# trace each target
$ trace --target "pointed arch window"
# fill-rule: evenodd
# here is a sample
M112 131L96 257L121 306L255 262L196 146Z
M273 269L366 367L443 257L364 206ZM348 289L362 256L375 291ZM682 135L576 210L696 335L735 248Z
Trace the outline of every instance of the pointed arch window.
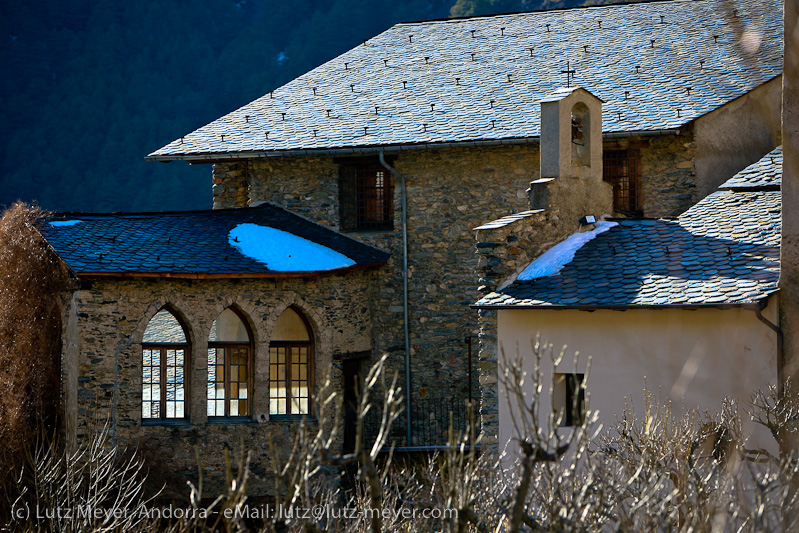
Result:
M277 319L270 344L270 415L308 415L311 411L311 399L313 388L314 360L312 331L304 317L292 308L289 308Z
M188 395L186 378L188 365L189 346L184 328L170 311L162 309L150 320L144 334L142 344L142 419L183 419L187 417L186 399Z
M233 310L229 308L224 310L214 322L209 336L208 351L207 412L208 417L246 417L252 415L252 385L253 381L252 354L252 337L248 328L240 316Z

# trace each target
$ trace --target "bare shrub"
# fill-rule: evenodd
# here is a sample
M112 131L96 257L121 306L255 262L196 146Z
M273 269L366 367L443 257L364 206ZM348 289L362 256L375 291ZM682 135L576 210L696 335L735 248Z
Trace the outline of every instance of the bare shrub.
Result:
M21 203L17 203L3 213L0 224L0 335L0 412L0 487L8 483L13 473L19 471L26 443L35 441L37 432L51 434L57 423L60 395L60 375L61 321L58 301L61 293L66 287L68 278L66 269L36 229L35 222L44 214L38 209Z
M15 531L28 531L91 532L145 530L151 523L146 507L149 502L143 499L143 481L142 462L133 455L124 459L108 441L108 426L90 432L90 441L73 452L67 451L54 440L27 450L27 463L20 474L10 502L11 518Z
M501 378L513 411L519 452L517 464L499 463L495 457L480 454L473 422L466 431L456 432L450 423L449 444L425 463L395 461L387 439L403 404L396 377L387 378L384 357L369 372L358 397L356 446L352 453L340 452L342 400L327 377L316 398L317 419L299 421L290 448L270 445L274 468L276 506L282 506L284 514L273 514L256 527L247 518L250 453L242 448L236 457L226 454L226 489L208 505L203 505L203 479L190 487L190 506L196 511L185 518L156 523L148 518L105 523L41 522L26 530L145 531L155 528L170 532L243 531L316 532L444 531L454 533L501 531L669 531L692 532L796 531L795 500L796 462L745 447L737 405L726 400L718 413L703 413L687 410L676 415L669 404L646 392L638 411L631 401L612 427L600 432L597 413L589 410L575 427L561 427L563 412L544 409L546 396L554 394L554 378L547 388L544 367L561 365L566 351L555 353L551 345L535 340L533 371L527 374L520 359L504 361ZM87 505L124 510L123 517L142 517L141 472L137 462L114 462L102 438L77 457L38 452L29 490L19 500L44 507ZM792 409L782 403L775 390L754 395L753 418L782 432L794 417ZM368 447L363 437L364 422L371 409L378 409L382 417L377 441ZM349 466L356 472L350 484L341 483L341 470ZM300 515L301 510L324 508L324 513ZM448 510L436 515L422 515L422 511Z

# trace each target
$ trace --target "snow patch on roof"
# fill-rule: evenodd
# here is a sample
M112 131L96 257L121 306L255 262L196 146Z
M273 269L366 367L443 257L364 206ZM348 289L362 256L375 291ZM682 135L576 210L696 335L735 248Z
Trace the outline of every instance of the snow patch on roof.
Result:
M84 221L78 220L64 220L62 221L52 221L51 220L50 225L54 227L61 227L72 226L80 223Z
M615 222L599 221L591 231L573 234L566 239L551 248L528 265L516 279L523 281L552 276L560 272L564 266L573 260L576 253L583 245L592 240L598 235L619 224Z
M244 223L236 226L229 232L228 241L230 245L244 255L266 265L270 270L280 272L298 272L334 270L354 266L356 262L344 255L327 247L287 232L266 226L249 223Z

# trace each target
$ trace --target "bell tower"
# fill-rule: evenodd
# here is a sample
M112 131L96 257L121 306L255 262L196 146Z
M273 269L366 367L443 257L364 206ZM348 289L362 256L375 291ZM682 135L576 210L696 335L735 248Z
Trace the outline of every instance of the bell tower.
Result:
M566 208L572 200L582 196L588 203L581 207L597 214L613 213L612 186L602 181L602 101L585 89L578 87L557 89L541 100L540 179L531 183L528 191L531 209Z

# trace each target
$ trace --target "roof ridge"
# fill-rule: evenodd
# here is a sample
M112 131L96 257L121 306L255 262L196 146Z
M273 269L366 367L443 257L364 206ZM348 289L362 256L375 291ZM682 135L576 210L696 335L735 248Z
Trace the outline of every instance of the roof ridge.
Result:
M423 19L415 21L400 22L393 25L388 29L398 26L453 22L460 22L479 19L487 19L528 14L586 10L594 8L605 8L643 4L693 2L698 2L703 0L628 0L625 1L602 4L584 5L546 9L536 9L524 11L505 12L501 13L480 15L472 15L432 19Z
M130 217L136 216L140 217L151 216L166 216L218 214L240 211L247 209L256 209L266 205L277 207L284 209L276 204L266 202L257 206L252 206L232 208L217 208L198 210L153 211L135 212L49 212L44 218L67 217Z

